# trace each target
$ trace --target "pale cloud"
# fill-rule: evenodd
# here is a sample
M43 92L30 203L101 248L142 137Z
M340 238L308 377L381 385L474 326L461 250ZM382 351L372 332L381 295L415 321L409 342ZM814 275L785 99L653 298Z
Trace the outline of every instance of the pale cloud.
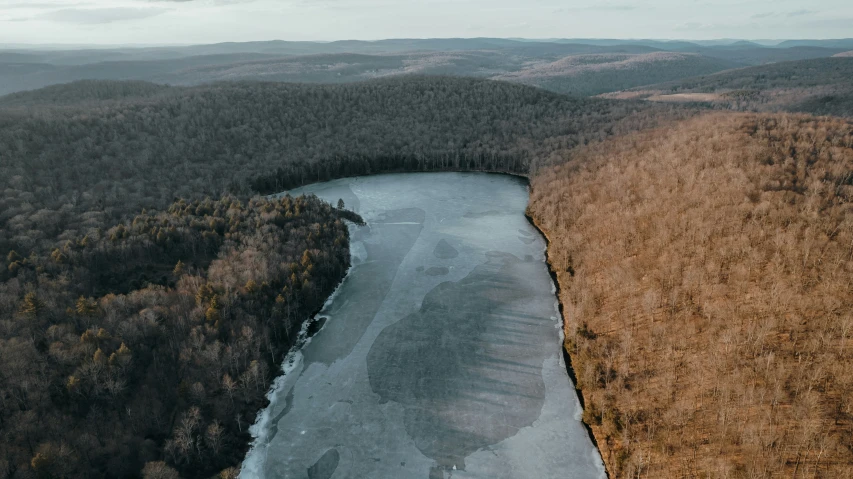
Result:
M802 9L797 11L789 12L787 15L790 17L809 15L811 15L819 12L817 12L813 10Z
M798 10L785 12L764 12L755 14L750 16L751 19L782 18L785 17L798 17L812 15L820 13L814 10L802 9Z
M720 27L714 24L705 23L697 22L685 22L687 23L676 24L674 29L680 31L703 31L714 30Z
M47 20L55 22L86 25L87 24L103 24L115 22L136 20L148 18L163 14L169 9L161 8L144 8L116 7L114 8L69 8L51 11L36 16L35 19L40 20Z
M55 9L58 7L83 6L94 5L88 2L64 3L59 2L47 3L32 2L18 3L10 3L8 4L0 2L0 10L27 9L39 10L40 9Z
M802 23L803 26L811 28L826 29L849 29L852 24L853 26L853 12L848 12L848 14L843 16L834 16L827 18L822 18L810 20ZM848 35L847 37L853 37L853 35Z

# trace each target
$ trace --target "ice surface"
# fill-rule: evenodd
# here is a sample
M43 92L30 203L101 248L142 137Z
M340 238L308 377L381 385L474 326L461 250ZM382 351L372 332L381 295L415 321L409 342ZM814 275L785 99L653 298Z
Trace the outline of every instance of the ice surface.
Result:
M312 193L334 204L341 199L367 221L366 227L351 226L353 265L347 278L320 314L328 319L322 329L294 356L271 392L271 403L252 430L257 440L243 467L241 478L341 479L346 478L605 478L602 461L580 421L580 405L563 363L559 323L555 315L553 286L544 261L544 241L524 217L528 191L522 181L508 176L466 173L424 173L385 175L339 180L307 187L291 194Z

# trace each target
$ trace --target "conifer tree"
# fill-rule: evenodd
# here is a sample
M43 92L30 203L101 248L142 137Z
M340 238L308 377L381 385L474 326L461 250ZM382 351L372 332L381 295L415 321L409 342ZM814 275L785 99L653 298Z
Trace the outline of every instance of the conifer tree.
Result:
M25 295L24 300L20 308L20 312L26 316L35 317L44 309L44 303L40 300L35 292L30 292Z
M76 313L82 316L93 316L97 309L97 303L93 299L80 296L76 302L75 307Z

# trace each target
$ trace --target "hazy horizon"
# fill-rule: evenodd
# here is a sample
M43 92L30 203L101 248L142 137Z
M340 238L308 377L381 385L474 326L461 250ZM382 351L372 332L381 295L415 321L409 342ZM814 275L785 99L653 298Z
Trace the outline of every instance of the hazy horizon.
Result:
M104 43L100 44L92 43L28 43L0 42L0 48L23 48L28 47L40 49L61 49L84 48L98 49L121 48L156 48L183 47L227 43L297 42L312 43L361 42L371 42L417 40L440 40L461 39L465 40L490 39L513 40L523 42L550 42L570 40L584 41L667 42L690 42L703 43L718 42L722 44L738 42L749 42L770 46L787 41L800 41L845 40L852 37L828 37L824 38L812 37L754 38L716 38L700 39L641 37L628 37L624 38L604 37L523 38L519 37L449 37L395 37L368 39L345 38L330 40L298 40L283 38L271 38L263 40L256 40L234 41L227 40L212 42L184 43Z
M13 45L162 46L274 40L300 41L375 40L394 38L505 38L548 39L552 38L713 40L720 39L832 39L853 37L853 3L839 0L824 0L806 3L801 0L781 0L769 6L764 2L656 0L650 3L633 0L599 2L584 0L569 5L555 0L516 1L512 0L430 0L424 2L380 0L44 0L37 2L0 0L0 44Z

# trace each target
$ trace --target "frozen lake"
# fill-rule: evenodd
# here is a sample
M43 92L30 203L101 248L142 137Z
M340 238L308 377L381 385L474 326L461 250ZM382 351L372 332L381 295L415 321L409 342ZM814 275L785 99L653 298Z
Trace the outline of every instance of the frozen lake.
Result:
M310 479L377 478L605 478L602 462L580 420L581 408L562 359L560 326L554 289L544 258L545 241L523 216L529 198L525 182L509 176L471 173L419 173L353 178L312 185L290 193L312 193L334 204L342 198L347 208L360 213L368 226L351 226L353 268L319 316L326 318L322 329L285 365L286 375L279 379L270 395L271 403L253 429L257 439L244 464L241 478L306 478Z

